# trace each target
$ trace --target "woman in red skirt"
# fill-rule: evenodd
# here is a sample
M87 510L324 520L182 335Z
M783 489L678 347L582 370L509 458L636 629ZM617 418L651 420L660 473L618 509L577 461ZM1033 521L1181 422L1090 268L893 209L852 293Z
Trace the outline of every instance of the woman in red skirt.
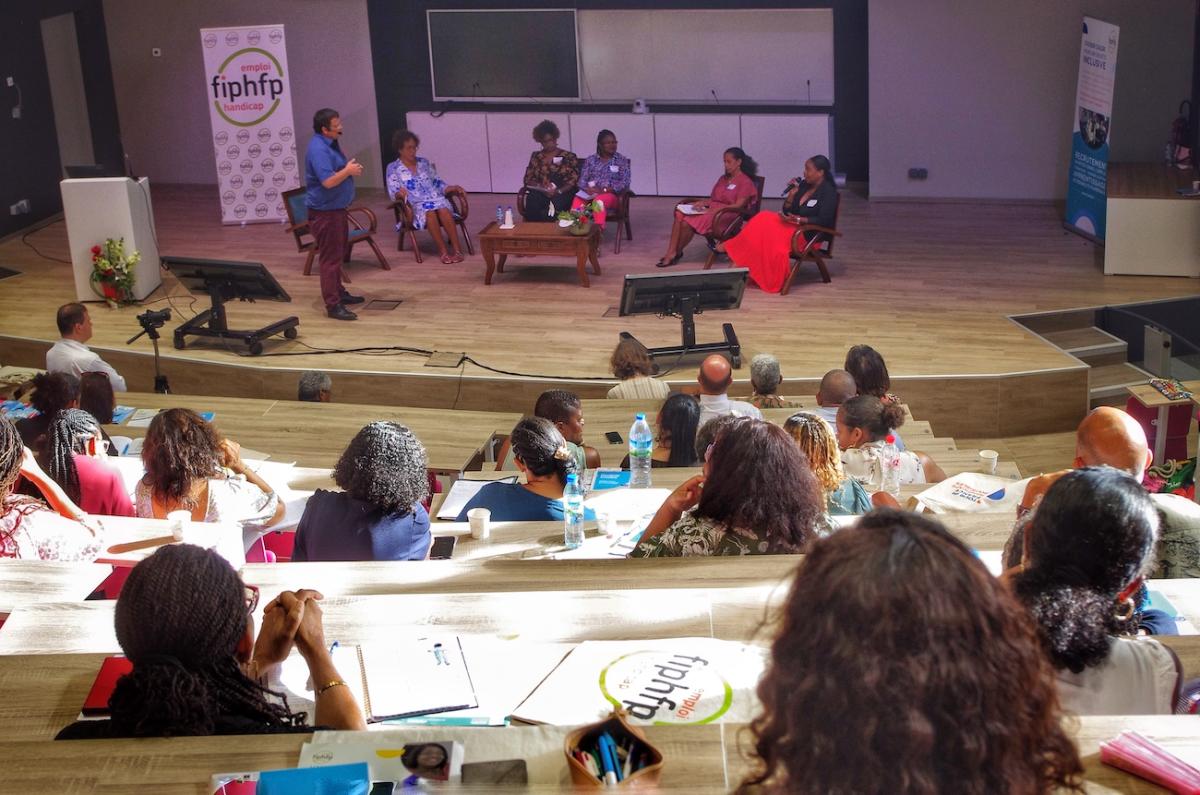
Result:
M833 227L837 205L837 188L828 158L818 154L805 162L803 178L793 180L781 213L761 212L754 216L735 237L717 246L717 250L728 254L736 265L749 268L751 278L766 292L779 293L788 274L791 243L797 223L807 223L828 227ZM805 238L811 240L818 232L806 232Z
M655 263L660 268L669 267L677 263L682 257L683 249L697 233L704 235L711 230L715 214L722 209L750 207L753 211L758 195L753 179L757 174L757 163L740 148L732 147L724 151L724 173L714 185L709 198L690 204L695 214L686 214L677 207L674 213L674 220L666 254Z

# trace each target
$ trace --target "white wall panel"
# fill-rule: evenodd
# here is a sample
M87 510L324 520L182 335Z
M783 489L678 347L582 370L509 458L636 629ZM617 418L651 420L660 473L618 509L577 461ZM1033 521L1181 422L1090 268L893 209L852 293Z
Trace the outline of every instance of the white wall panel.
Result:
M532 152L540 147L532 138L532 129L545 118L553 121L560 129L559 147L575 152L572 143L568 113L488 113L487 120L492 192L514 194L522 187L524 172Z
M725 149L741 145L739 115L671 114L654 114L654 118L659 195L680 196L707 196L723 171L723 153Z
M412 112L406 116L408 128L421 138L419 154L434 163L440 176L448 183L460 185L469 192L491 192L492 186L488 152L487 113L481 112L447 113L435 118L427 112Z
M814 115L741 115L741 147L759 163L759 173L766 178L764 196L774 197L780 194L788 180L801 174L805 160L819 153L830 157L830 116L822 114Z

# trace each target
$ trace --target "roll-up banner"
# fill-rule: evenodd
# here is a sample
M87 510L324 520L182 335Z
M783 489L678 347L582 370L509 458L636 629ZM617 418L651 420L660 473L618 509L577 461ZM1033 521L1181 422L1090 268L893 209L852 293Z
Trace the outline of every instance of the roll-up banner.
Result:
M1106 186L1119 27L1090 17L1083 17L1082 40L1075 106L1073 141L1068 184L1065 222L1068 228L1102 242L1105 236Z
M200 29L204 59L206 100L209 108L223 224L237 224L285 221L286 215L281 193L299 185L295 136L283 24L248 27Z

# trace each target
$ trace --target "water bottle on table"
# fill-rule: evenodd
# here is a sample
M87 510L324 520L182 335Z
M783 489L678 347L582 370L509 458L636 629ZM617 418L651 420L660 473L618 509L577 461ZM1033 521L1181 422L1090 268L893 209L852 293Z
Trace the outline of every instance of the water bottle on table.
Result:
M497 205L495 215L497 224L501 226L504 222L504 214L501 205Z
M582 490L579 484L578 476L574 473L569 473L567 477L563 495L564 511L564 545L571 550L582 545L584 538L584 511Z
M638 413L629 433L629 452L631 476L630 484L632 488L651 488L651 459L653 448L653 433L646 421L644 413Z
M880 462L881 474L881 490L899 499L900 491L900 473L901 467L900 454L895 442L894 434L888 434L882 447Z

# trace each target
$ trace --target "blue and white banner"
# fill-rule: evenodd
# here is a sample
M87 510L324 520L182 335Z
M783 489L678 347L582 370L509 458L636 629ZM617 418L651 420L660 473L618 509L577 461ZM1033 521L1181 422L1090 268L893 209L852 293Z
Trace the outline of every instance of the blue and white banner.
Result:
M1090 17L1084 17L1075 109L1073 141L1066 204L1066 223L1080 233L1103 241L1105 233L1106 195L1107 170L1119 27Z
M223 224L275 222L287 220L281 193L300 184L283 25L264 25L255 27L213 28L200 30L205 66L205 92L210 114Z

